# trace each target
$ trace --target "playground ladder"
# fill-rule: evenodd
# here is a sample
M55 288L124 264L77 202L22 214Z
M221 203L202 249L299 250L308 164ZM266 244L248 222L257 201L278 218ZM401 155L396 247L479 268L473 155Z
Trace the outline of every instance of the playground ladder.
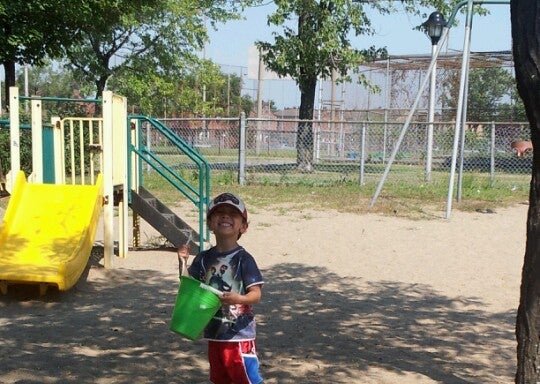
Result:
M128 166L129 204L133 211L138 214L176 247L187 243L192 254L203 249L209 240L209 234L206 224L206 211L209 203L210 187L210 168L207 160L175 133L157 119L141 115L132 115L127 117L133 132L128 154ZM192 228L147 190L143 185L143 165L149 167L197 206L199 227L197 231ZM178 172L178 164L172 164L157 150L152 147L148 138L153 135L159 135L160 141L170 148L174 148L189 161L183 165L189 169L196 170L198 175L197 185L195 187ZM143 133L143 124L145 129Z

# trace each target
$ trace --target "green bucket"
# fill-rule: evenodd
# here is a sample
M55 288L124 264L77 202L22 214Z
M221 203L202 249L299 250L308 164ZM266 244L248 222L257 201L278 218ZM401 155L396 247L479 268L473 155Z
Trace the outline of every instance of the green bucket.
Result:
M171 330L191 340L195 340L199 338L203 330L221 306L221 302L218 296L221 292L193 278L186 276L181 276L180 280L180 284L173 311L170 326Z

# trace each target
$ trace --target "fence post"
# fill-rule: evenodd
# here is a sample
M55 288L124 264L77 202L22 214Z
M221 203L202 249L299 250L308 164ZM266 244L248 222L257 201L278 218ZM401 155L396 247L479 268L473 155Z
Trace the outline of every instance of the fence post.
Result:
M491 130L490 151L490 186L493 187L495 179L495 136L496 138L495 131L495 123L491 121Z
M151 132L151 126L148 122L144 122L146 123L142 123L146 126L146 151L148 160L149 160L150 160L150 155L152 146L151 139L152 141ZM147 173L149 173L153 170L151 164L150 166L150 161L147 161L149 162L146 162L146 169Z
M246 116L245 112L241 112L240 116L239 147L239 151L238 174L238 183L243 186L245 183L245 162L246 140Z
M316 165L320 162L321 158L321 122L320 120L316 122L318 123L313 122L313 154L314 158L313 161Z
M319 163L320 159L320 118L317 122L313 124L314 140L314 154L315 158L314 161L315 163Z
M364 185L365 181L364 182L365 170L365 153L366 131L366 122L362 123L361 134L361 138L360 159L360 166L359 183L360 185Z
M383 147L382 160L382 164L385 165L386 164L387 152L388 131L388 123L385 119L384 123L383 138Z

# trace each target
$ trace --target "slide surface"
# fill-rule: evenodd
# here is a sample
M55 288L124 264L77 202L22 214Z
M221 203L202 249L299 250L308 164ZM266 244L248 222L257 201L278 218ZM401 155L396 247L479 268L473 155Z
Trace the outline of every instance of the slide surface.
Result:
M78 281L86 266L91 252L102 205L102 178L99 174L94 185L69 185L35 184L27 183L23 172L19 171L3 221L0 225L0 281L6 290L6 284L17 283L42 283L56 285L60 291L68 290Z

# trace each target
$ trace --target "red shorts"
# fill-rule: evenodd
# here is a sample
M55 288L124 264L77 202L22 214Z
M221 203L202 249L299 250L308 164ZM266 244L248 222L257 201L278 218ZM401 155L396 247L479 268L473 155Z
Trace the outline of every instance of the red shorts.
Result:
M262 378L259 371L259 362L256 353L254 340L250 341L234 342L225 342L209 341L208 346L208 353L210 365L210 381L215 384L259 384L263 382Z

